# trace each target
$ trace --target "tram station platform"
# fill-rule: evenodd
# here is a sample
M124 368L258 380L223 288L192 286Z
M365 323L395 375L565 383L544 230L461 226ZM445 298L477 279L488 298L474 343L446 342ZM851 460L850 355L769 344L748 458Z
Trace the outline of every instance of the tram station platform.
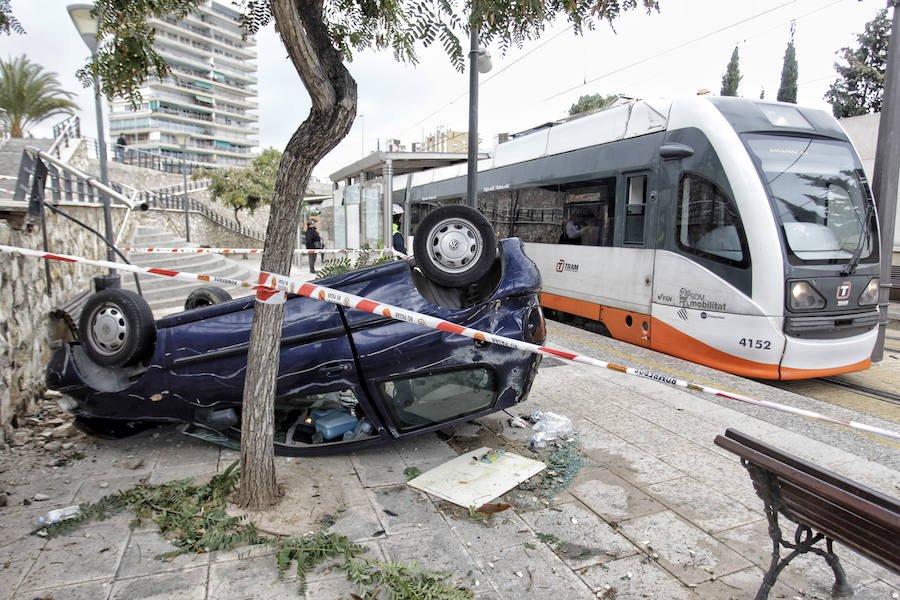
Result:
M449 581L483 600L610 599L720 600L754 598L772 550L762 504L738 458L712 444L715 437L731 427L896 498L900 495L900 444L892 440L604 369L545 358L528 400L511 411L516 417L545 409L570 417L583 465L568 487L550 499L538 488L514 491L499 498L512 507L489 518L473 518L469 512L407 486L405 469L429 470L470 449L489 446L539 458L527 449L531 431L511 426L509 415L499 413L455 429L450 437L430 434L399 444L355 454L316 458L277 459L278 478L286 494L274 510L250 516L264 531L299 536L317 529L327 514L334 530L368 547L370 557L403 560L450 573ZM88 501L146 479L153 483L188 477L203 481L238 458L238 452L184 436L168 425L122 441L82 438L76 441L86 457L64 468L44 467L18 475L25 482L10 490L9 505L0 511L0 598L138 599L351 598L354 591L340 569L321 567L309 573L307 591L298 595L297 575L290 569L280 581L275 558L266 547L181 556L168 563L152 558L174 547L151 529L129 529L130 516L122 515L49 541L28 534L37 515L53 508ZM900 430L900 416L893 410L874 411L883 401L870 398L837 404L808 397L804 392L729 375L548 320L548 345L608 361L892 430ZM769 598L829 598L834 575L821 557L809 554L796 559L780 576ZM900 578L837 543L837 551L857 600L898 598ZM872 387L900 384L900 352L888 351L883 361L859 376ZM39 493L50 499L25 506L22 501Z

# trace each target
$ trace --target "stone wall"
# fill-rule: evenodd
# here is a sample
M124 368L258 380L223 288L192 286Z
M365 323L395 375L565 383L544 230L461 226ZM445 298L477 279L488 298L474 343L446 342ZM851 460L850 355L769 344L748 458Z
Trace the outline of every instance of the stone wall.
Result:
M45 261L35 258L3 253L0 257L0 444L8 438L16 415L33 411L37 400L45 391L44 372L50 355L51 325L49 313L53 308L92 286L92 277L103 273L101 269L57 261ZM91 233L68 220L48 212L47 219L49 236L48 247L50 251L81 256L105 258L104 245ZM41 227L14 221L0 220L0 244L43 251ZM103 212L100 206L69 206L64 207L65 212L99 230L103 231ZM120 226L125 210L113 211L114 226ZM47 292L45 264L50 270L51 294Z
M50 342L57 334L57 324L50 321L49 312L55 307L93 286L93 277L106 272L100 268L2 253L0 257L0 445L9 439L16 416L33 411L45 388L44 378L46 365L51 353ZM105 247L96 236L69 220L48 211L46 215L49 235L48 251L90 258L106 259ZM195 211L190 216L192 243L214 247L260 248L263 244L255 239L242 236L222 227ZM152 210L147 212L132 211L128 216L119 246L127 246L136 225L156 225L179 236L184 234L184 212L179 210ZM0 244L43 251L41 226L27 224L20 217L7 220L0 219ZM102 204L59 204L60 209L101 232L104 230ZM113 229L117 234L126 216L126 209L113 207L112 212ZM45 262L50 269L51 295L47 293Z

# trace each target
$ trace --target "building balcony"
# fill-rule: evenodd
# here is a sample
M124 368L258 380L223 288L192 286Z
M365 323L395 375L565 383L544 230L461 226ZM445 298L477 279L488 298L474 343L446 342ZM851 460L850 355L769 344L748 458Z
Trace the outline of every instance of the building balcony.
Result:
M240 121L244 122L257 121L258 119L257 115L248 113L247 111L234 108L223 102L217 102L215 109L217 116L221 116L222 118ZM220 100L218 96L216 100Z
M217 47L225 51L230 51L245 60L253 60L257 58L257 53L251 49L250 44L238 44L216 32L209 35L197 32L189 27L182 27L173 19L167 17L163 19L149 19L148 24L157 28L157 34L162 33L166 36L167 40L176 41L186 47L192 47L196 44L202 47Z

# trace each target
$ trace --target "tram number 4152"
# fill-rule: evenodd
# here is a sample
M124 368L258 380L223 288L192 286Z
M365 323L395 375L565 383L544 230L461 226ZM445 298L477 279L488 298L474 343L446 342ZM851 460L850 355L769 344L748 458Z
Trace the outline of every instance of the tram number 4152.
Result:
M754 339L750 338L740 338L739 344L744 347L751 348L768 350L771 349L771 341L767 340Z

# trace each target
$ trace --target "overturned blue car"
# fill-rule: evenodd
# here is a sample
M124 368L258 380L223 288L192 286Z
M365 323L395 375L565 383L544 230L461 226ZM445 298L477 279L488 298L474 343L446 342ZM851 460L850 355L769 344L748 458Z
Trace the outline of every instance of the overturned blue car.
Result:
M342 452L413 436L513 406L526 398L540 361L540 356L300 296L287 296L275 404L275 453L296 456ZM91 295L83 306L76 332L57 348L47 368L47 386L71 397L77 403L73 411L81 421L92 425L142 421L183 422L210 435L234 441L240 440L241 407L254 298L229 300L220 288L193 293L185 311L155 320L141 296L121 289L106 289ZM540 275L517 238L498 242L487 220L474 210L453 204L430 212L416 231L414 258L394 261L320 279L317 284L447 320L460 325L538 344L545 340L544 320L538 300Z

